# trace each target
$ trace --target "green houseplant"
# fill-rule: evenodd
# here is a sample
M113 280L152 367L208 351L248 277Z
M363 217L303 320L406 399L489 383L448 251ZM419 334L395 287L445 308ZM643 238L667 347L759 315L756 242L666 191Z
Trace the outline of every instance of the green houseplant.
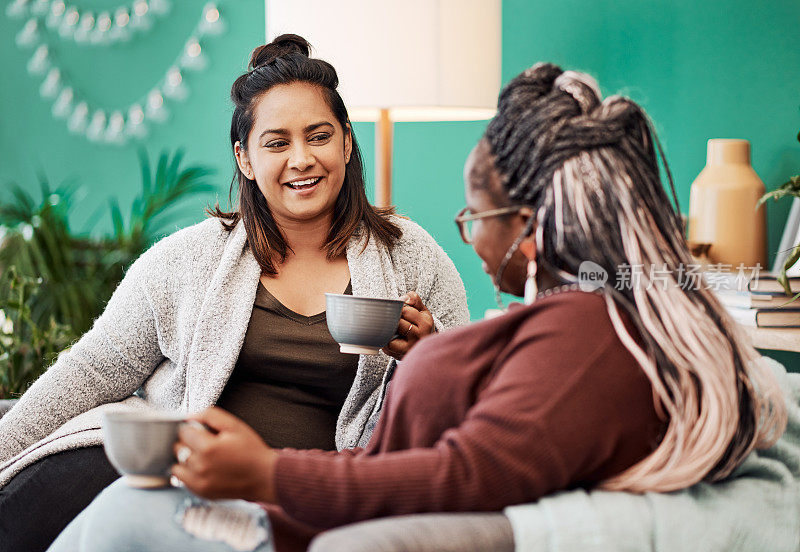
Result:
M758 207L771 198L776 201L786 197L800 198L800 175L795 175L774 190L763 195L758 202ZM792 295L793 293L787 277L787 271L800 260L800 242L794 245L778 275L777 279L785 291L787 295ZM800 297L800 293L797 293L789 302L793 301ZM800 142L800 134L799 132L796 139Z
M40 375L62 350L69 346L74 336L68 327L58 323L52 317L44 324L37 323L31 316L31 305L35 303L36 295L41 292L38 279L34 279L20 275L14 266L9 269L8 285L0 298L0 368L0 399L10 399L22 394L32 381Z
M40 178L41 201L37 201L19 185L11 185L11 200L0 204L0 308L15 331L2 335L4 349L0 349L0 399L20 394L51 363L53 355L86 331L101 312L129 265L159 237L167 233L169 213L186 197L214 190L207 178L213 171L200 165L183 166L183 152L162 152L153 167L146 152L141 149L139 156L141 171L141 190L133 202L128 216L124 218L117 198L109 199L108 211L111 221L111 231L99 237L92 236L89 228L77 233L70 226L70 213L74 206L74 185L67 183L53 187L45 178ZM25 347L34 335L38 341L38 348Z

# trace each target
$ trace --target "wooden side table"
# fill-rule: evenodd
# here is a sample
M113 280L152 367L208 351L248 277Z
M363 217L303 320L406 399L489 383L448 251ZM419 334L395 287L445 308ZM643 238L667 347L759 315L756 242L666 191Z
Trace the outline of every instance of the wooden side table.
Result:
M800 328L762 328L745 326L745 330L750 336L755 347L761 349L796 352L800 352Z

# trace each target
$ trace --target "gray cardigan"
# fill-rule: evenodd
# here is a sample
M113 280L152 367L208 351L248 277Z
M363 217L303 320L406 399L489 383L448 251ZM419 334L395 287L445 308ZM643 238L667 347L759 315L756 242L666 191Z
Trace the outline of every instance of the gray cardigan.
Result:
M100 413L111 410L157 408L189 413L214 405L235 366L248 326L261 270L246 243L246 233L241 223L229 233L217 219L209 219L164 238L142 255L130 268L101 315L87 333L43 374L0 421L0 488L22 469L45 456L69 449L101 444ZM430 235L412 221L394 217L404 234L391 251L375 240L351 239L346 252L354 295L394 298L414 289L432 313L437 331L468 322L465 288L451 260ZM379 414L384 388L384 377L394 360L382 353L375 356L362 355L359 359L357 373L338 420L335 440L339 449L360 446L367 442Z

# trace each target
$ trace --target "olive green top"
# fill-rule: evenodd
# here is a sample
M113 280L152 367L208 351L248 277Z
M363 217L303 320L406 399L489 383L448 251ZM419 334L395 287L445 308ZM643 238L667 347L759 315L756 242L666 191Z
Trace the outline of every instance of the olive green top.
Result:
M359 355L343 354L328 331L325 312L310 316L301 315L284 306L259 282L251 318L240 354L232 374L216 404L242 419L257 431L268 445L281 448L316 449L334 450L337 419L353 383L357 368ZM352 294L351 284L344 293Z

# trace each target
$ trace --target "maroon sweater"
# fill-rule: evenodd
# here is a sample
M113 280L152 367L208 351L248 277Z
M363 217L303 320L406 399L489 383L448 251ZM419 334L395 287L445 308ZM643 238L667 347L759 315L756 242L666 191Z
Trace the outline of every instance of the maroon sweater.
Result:
M513 308L505 315L422 339L398 366L379 424L366 450L336 452L281 450L276 466L276 491L280 507L294 520L320 529L377 517L435 511L495 511L514 504L530 502L555 491L594 484L619 473L647 455L657 443L662 425L655 412L650 383L614 332L602 295L568 290L537 300L533 305Z

